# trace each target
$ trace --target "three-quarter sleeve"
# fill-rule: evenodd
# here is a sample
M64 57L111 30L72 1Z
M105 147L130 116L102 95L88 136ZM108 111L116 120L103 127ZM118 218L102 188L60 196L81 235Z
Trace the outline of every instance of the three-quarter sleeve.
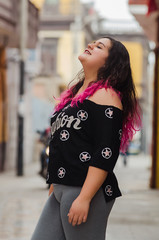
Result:
M87 104L89 105L90 121L91 136L92 148L92 154L91 158L90 165L104 170L108 172L112 172L116 163L117 159L119 155L120 144L122 129L122 110L113 106L101 105L97 104L93 102L89 101Z

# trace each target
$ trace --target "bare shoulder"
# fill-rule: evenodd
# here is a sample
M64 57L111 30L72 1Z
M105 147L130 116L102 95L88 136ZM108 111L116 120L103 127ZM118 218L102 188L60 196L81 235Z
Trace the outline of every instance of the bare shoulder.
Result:
M122 110L123 109L121 101L118 95L113 89L109 88L107 89L103 88L98 90L93 94L95 95L90 96L89 99L90 100L98 104L105 105L111 105L116 107Z

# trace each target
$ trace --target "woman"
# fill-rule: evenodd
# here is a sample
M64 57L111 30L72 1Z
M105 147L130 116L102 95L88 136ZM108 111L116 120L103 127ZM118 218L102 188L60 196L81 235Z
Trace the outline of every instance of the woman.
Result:
M45 206L37 226L31 240L96 240L104 240L105 236L108 217L116 198L122 196L115 176L113 170L119 155L119 150L124 152L135 131L135 126L140 126L140 119L130 65L129 55L125 47L120 42L108 37L104 37L94 42L89 44L84 53L78 57L83 66L82 72L78 74L78 82L69 89L63 93L52 117L51 122L51 131L52 135L50 143L50 157L48 171L47 183L52 184L50 190L50 196Z

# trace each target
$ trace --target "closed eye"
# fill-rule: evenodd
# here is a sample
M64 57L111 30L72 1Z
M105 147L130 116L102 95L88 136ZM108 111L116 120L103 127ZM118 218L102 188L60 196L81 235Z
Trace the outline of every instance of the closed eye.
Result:
M102 49L100 46L97 46L97 48Z

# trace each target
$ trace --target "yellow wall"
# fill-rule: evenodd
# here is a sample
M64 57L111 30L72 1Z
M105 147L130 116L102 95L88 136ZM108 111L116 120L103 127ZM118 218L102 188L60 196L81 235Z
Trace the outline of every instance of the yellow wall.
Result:
M57 0L61 3L59 5L59 9L60 13L64 15L75 14L79 13L80 9L80 0ZM39 9L41 9L45 1L46 0L30 0L30 2L31 2Z
M142 90L141 86L143 70L143 52L142 45L140 43L134 42L123 42L123 43L127 49L129 53L130 57L131 68L132 70L132 74L135 84L138 96L140 98L142 94Z
M60 0L60 4L59 9L61 14L66 15L73 14L77 15L75 14L79 14L80 10L80 0Z
M64 14L65 15L69 15L67 14L71 13L71 4L72 0L60 0L60 13Z
M43 5L45 0L30 0L30 2L31 2L39 9L41 9Z
M62 36L60 37L58 45L57 60L57 69L58 73L62 78L63 79L65 84L67 85L70 82L80 69L81 67L81 65L78 59L78 55L81 53L84 48L84 34L83 32L79 32L78 35L78 42L75 43L75 41L77 41L74 37L74 33L69 31L64 31ZM77 54L74 54L73 49L74 51L74 44L77 44L77 48L78 48Z

